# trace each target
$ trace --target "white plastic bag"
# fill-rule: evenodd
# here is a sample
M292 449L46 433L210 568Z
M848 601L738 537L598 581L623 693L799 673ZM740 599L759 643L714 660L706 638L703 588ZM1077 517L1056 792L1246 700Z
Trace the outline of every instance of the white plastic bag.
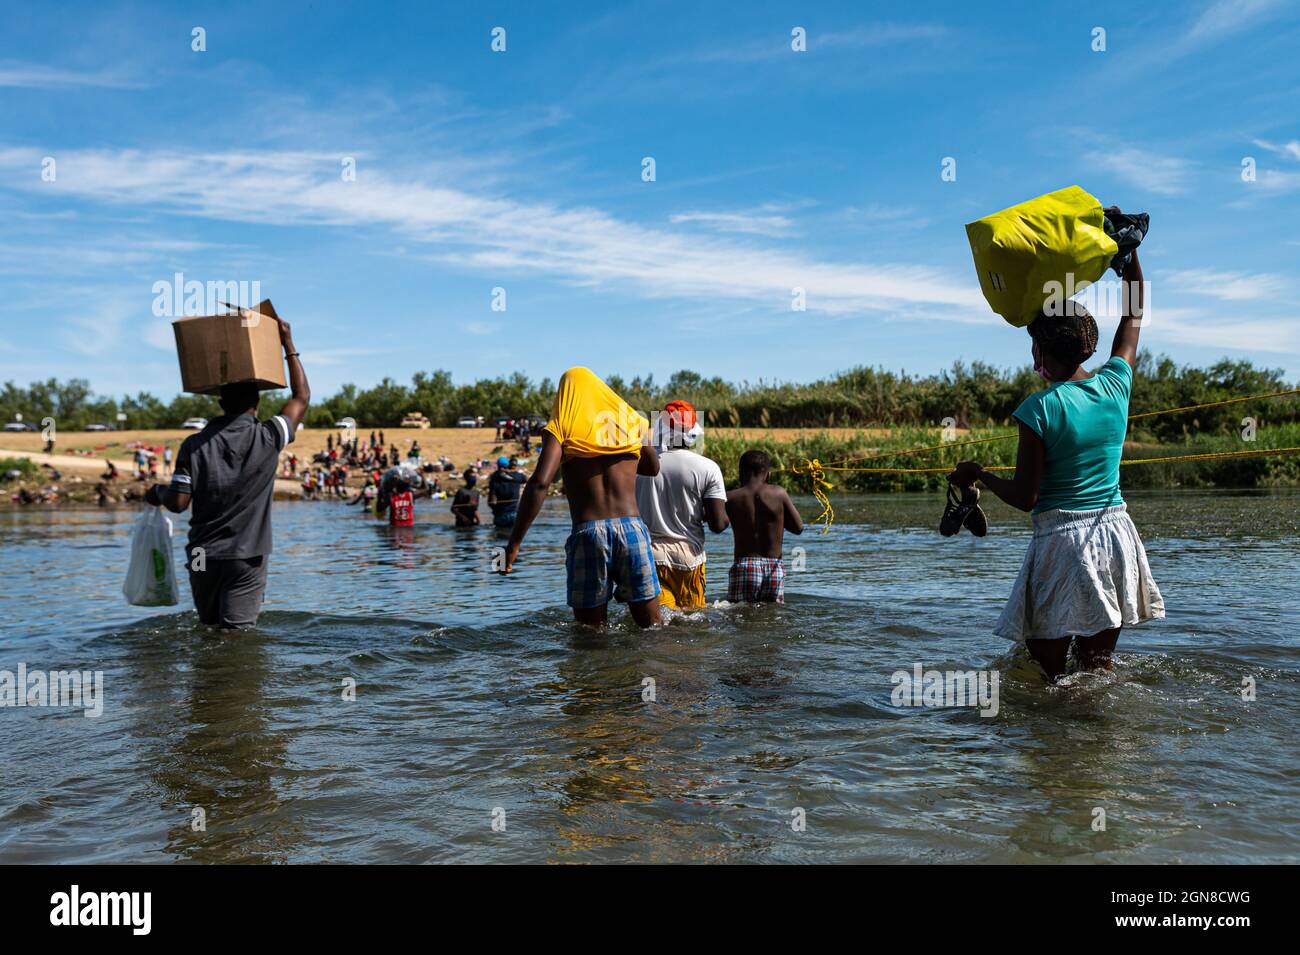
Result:
M178 603L178 589L171 543L172 523L159 507L147 505L132 529L130 560L123 592L129 604L137 606L170 606Z

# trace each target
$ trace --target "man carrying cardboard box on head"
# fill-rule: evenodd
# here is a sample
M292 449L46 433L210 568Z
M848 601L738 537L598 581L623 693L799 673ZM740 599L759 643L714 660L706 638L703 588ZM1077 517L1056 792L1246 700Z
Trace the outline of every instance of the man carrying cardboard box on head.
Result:
M187 549L187 566L196 610L202 623L231 630L255 626L262 605L272 544L270 511L280 452L292 441L308 405L311 392L288 325L274 313L269 301L236 316L214 316L224 328L194 331L195 325L183 330L178 326L205 319L182 319L175 323L187 391L194 387L186 371L201 364L203 357L185 353L194 347L193 336L226 346L220 355L220 372L243 377L238 381L202 383L205 391L217 390L223 414L213 419L202 431L187 438L180 447L170 485L153 485L146 494L146 502L178 513L193 505ZM278 367L268 370L263 340L269 331L276 333L287 364L291 396L279 413L266 421L257 421L259 391L281 373ZM261 352L257 377L247 378L249 351Z

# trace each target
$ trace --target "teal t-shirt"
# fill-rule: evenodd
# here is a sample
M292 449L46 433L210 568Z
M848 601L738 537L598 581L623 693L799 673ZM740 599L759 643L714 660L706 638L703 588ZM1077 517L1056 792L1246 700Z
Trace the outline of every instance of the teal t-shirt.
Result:
M1042 438L1046 449L1045 469L1034 514L1054 509L1085 510L1117 505L1123 502L1119 487L1119 464L1127 428L1128 407L1132 384L1132 368L1123 358L1113 357L1088 379L1055 383L1047 389L1028 396L1013 414Z

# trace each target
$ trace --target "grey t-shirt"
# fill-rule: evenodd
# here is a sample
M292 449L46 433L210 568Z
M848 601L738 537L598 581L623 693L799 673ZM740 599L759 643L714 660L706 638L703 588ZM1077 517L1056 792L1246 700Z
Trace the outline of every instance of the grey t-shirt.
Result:
M270 510L280 451L294 438L286 419L279 414L262 423L248 413L233 416L225 415L213 419L202 431L185 439L181 446L170 485L177 491L192 493L190 530L187 551L201 546L207 559L246 559L270 554L272 549Z

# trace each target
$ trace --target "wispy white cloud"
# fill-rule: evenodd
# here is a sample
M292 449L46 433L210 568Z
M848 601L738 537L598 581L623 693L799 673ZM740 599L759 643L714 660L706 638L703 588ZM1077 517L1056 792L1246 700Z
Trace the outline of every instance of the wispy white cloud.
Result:
M901 44L933 42L946 36L950 32L946 26L935 24L907 24L879 23L850 29L823 31L813 28L806 28L806 53L821 51L849 51L896 46ZM680 59L706 63L752 63L788 57L792 52L792 35L787 32L760 40L713 44L684 55Z
M1093 165L1109 172L1135 186L1147 191L1163 195L1178 195L1186 190L1192 169L1191 163L1182 158L1158 154L1150 151L1132 147L1110 150L1095 150L1087 153L1085 158Z
M1186 43L1194 45L1221 40L1256 26L1281 12L1285 7L1283 0L1216 0L1207 6L1192 23L1183 38Z
M868 203L864 205L846 205L832 212L829 217L837 226L850 228L856 230L886 228L893 232L920 230L928 227L933 221L913 206L894 206L878 203Z
M870 203L862 206L847 206L842 211L843 215L864 221L880 222L885 221L893 221L914 217L917 213L915 208L908 206L891 206L874 203Z
M1262 169L1257 172L1257 184L1264 190L1270 193L1281 193L1290 192L1300 189L1300 171L1291 171L1272 169Z
M172 352L175 348L175 335L172 328L172 319L162 317L151 317L145 322L141 338L145 343L156 349L166 352Z
M1300 161L1300 141L1294 140L1280 144L1260 139L1254 139L1254 144L1270 152L1295 160Z
M698 224L718 232L758 235L776 237L790 235L794 228L794 223L790 218L776 211L786 207L766 206L757 210L724 212L710 211L693 211L672 215L670 221L674 224Z
M1165 342L1250 354L1261 352L1291 355L1300 353L1294 322L1284 318L1238 318L1229 312L1187 308L1159 307L1152 311L1144 329L1143 342L1158 347Z
M110 70L86 71L59 68L43 64L5 61L0 63L0 87L40 89L70 89L90 87L127 89L143 87L142 83L120 72Z
M785 26L756 33L726 30L720 34L705 30L703 40L645 58L634 57L614 64L602 64L583 94L595 98L617 97L623 103L628 97L733 96L743 92L761 94L771 89L771 70L784 71L787 88L791 82L812 84L824 93L829 88L899 82L900 77L936 71L964 52L952 42L953 28L941 23L863 23L842 29L825 29L806 21L806 48L798 52L792 49L792 29L800 22L797 18ZM871 55L873 70L860 69L863 55ZM701 82L705 73L712 79Z
M560 208L552 204L487 197L441 183L437 169L400 174L373 162L363 166L355 182L341 181L338 156L288 152L150 152L134 150L83 150L62 156L58 184L37 184L28 188L55 186L65 195L127 207L262 224L365 226L391 229L406 241L428 246L430 259L464 265L492 277L519 270L581 285L620 285L643 296L767 302L788 307L794 287L806 289L808 310L841 313L868 311L902 312L919 305L988 313L974 283L925 266L902 263L867 264L819 260L797 252L759 248L737 240L638 225L591 207ZM33 169L34 149L0 149L0 171ZM0 178L10 188L33 179L15 175Z
M119 270L142 266L157 266L169 260L206 250L226 248L218 244L194 241L148 238L119 234L106 234L94 240L86 238L75 241L34 241L26 243L0 243L0 274L83 274L95 270Z
M848 30L820 32L814 31L809 38L809 48L816 46L838 49L862 49L883 46L891 46L899 43L933 41L947 36L950 31L945 25L919 23L913 24L880 23Z
M1233 273L1162 273L1148 283L1142 345L1158 351L1169 345L1189 345L1243 353L1264 352L1292 355L1300 354L1300 336L1296 336L1294 321L1281 316L1280 302L1270 303L1254 293L1267 284L1275 294L1279 287L1270 281L1274 276L1261 275L1264 284L1251 288L1244 273L1242 285L1232 286L1230 278ZM1079 299L1103 324L1118 320L1122 307L1121 285L1112 275L1084 290ZM1178 284L1174 279L1183 274L1224 277L1224 281L1217 285L1210 283L1203 289ZM1190 293L1218 298L1221 302L1183 304Z
M1300 169L1281 169L1267 166L1257 169L1255 184L1264 191L1270 193L1284 193L1300 189ZM1285 160L1300 161L1300 141L1293 140L1283 143L1276 143L1256 138L1253 144Z
M61 333L64 345L77 354L88 357L96 357L118 349L123 343L137 340L137 327L135 321L139 316L138 303L128 298L103 298L87 293L73 296L64 296L59 303L66 324ZM153 328L146 328L146 339L152 343L149 333ZM169 337L171 327L165 326Z
M1285 276L1272 273L1231 272L1208 270L1181 270L1166 273L1161 277L1174 291L1211 297L1224 301L1244 301L1276 299L1286 292L1291 283Z

